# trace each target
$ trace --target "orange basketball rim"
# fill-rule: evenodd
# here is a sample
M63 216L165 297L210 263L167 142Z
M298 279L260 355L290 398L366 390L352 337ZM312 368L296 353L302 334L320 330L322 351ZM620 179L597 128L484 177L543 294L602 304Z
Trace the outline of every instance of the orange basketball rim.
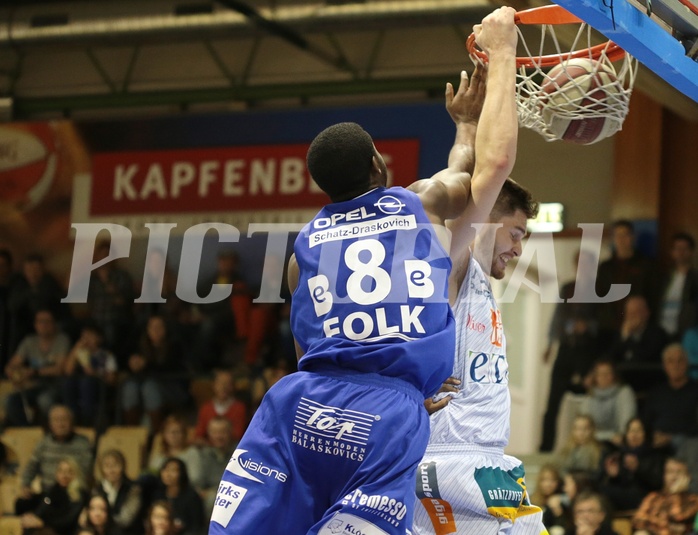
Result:
M533 68L552 67L564 61L577 58L589 58L597 60L603 55L612 62L622 59L626 54L624 50L611 41L608 41L591 47L555 54L535 56L522 56L516 58L517 67ZM583 24L583 21L559 5L548 5L517 12L515 16L515 24L520 25L550 25ZM483 63L488 61L487 55L477 46L474 33L471 33L466 42L467 49L473 60Z

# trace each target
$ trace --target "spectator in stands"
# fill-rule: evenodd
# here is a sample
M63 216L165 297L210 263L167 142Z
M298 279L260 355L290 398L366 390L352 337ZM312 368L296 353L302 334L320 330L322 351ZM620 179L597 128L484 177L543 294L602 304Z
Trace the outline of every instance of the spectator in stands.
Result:
M177 282L175 273L168 264L165 250L156 249L147 253L144 275L141 285L141 295L137 300L135 307L139 332L145 327L149 318L153 316L162 316L170 326L188 325L191 320L191 306L176 295L176 286ZM145 297L155 296L162 299L157 302L153 302Z
M173 510L169 502L165 500L159 500L152 503L147 515L146 522L146 527L145 531L146 535L176 535Z
M230 420L221 416L214 416L207 424L207 441L209 445L203 447L200 452L201 458L201 477L198 488L201 492L204 504L206 518L210 517L222 475L237 445L237 440L232 440Z
M48 431L37 445L20 478L20 497L28 499L32 496L31 484L35 477L39 477L42 490L47 491L55 482L56 469L61 459L71 458L77 461L81 474L89 474L92 467L92 446L87 438L74 432L72 413L68 407L61 405L55 405L49 410L48 421Z
M593 481L588 471L582 470L570 470L563 475L563 482L562 493L555 494L548 499L548 506L555 520L555 526L561 527L565 530L571 529L574 525L573 520L572 505L578 495L595 490Z
M15 272L13 268L13 258L11 252L5 248L0 248L0 365L4 370L7 363L11 357L16 346L16 341L13 345L11 338L12 328L12 316L9 306L9 297L15 287L21 283L20 275Z
M556 465L549 463L541 466L539 470L535 490L530 497L531 503L539 507L543 510L543 523L548 530L554 526L559 526L564 528L565 522L564 512L560 504L560 496L562 492L563 479ZM550 507L551 500L556 506L554 509ZM558 498L552 501L553 497Z
M100 494L94 494L90 497L85 509L81 512L79 523L81 528L85 528L90 530L97 535L121 535L121 531L117 527L114 522L110 506L108 502L104 496Z
M200 454L198 449L189 443L188 428L184 419L177 415L170 415L164 421L161 430L161 441L154 441L148 465L149 470L156 472L160 471L165 460L175 456L186 464L188 480L198 487L202 476Z
M665 462L664 473L664 484L661 491L653 492L645 497L633 518L633 525L636 535L664 535L675 534L679 535L691 533L694 518L698 512L698 495L687 492L690 481L686 464L676 459L670 458Z
M247 424L247 406L236 398L234 394L234 377L231 370L218 370L214 372L213 386L213 398L201 406L198 413L194 441L196 445L202 446L208 444L207 431L209 422L216 416L221 416L229 420L233 440L237 442L241 439Z
M595 436L598 441L609 441L619 444L627 424L637 413L636 397L633 391L629 386L621 384L613 362L608 360L600 360L595 363L592 373L592 385L580 408L581 413L592 415L596 429Z
M24 259L21 276L9 296L9 305L13 319L12 334L12 342L14 346L32 332L35 315L40 310L51 310L58 324L61 325L68 316L68 306L61 303L64 292L57 280L45 269L43 257L38 254L30 254Z
M95 427L98 423L97 416L101 415L99 429L106 428L106 406L108 389L115 385L118 367L116 359L112 353L103 347L103 336L98 326L94 324L86 324L82 329L80 337L69 353L64 365L63 399L73 412L79 425L91 427Z
M604 458L599 490L610 502L616 511L624 511L636 509L644 497L650 492L659 489L662 483L662 473L665 457L660 451L652 447L641 419L633 418L628 424L620 447L612 449Z
M116 265L113 260L95 269L90 279L87 303L90 317L99 326L103 333L106 347L113 351L119 359L126 358L129 337L134 327L133 315L134 289L134 283L130 274ZM95 246L94 263L103 260L109 255L111 246L109 242L100 242Z
M88 495L81 470L74 458L67 457L60 460L56 465L56 469L52 477L53 483L39 495L33 495L27 498L21 496L17 501L15 507L16 514L21 516L21 523L26 535L48 529L56 535L73 535L77 528L80 514L87 500Z
M698 380L698 326L696 326L688 329L683 336L682 344L686 352L689 363L689 376L694 380Z
M679 448L684 438L698 436L698 383L688 378L688 362L686 354L682 346L677 342L666 347L662 355L663 368L667 378L666 382L652 389L648 394L645 404L644 419L649 428L654 429L653 443L655 447L671 447L674 451Z
M8 397L6 408L6 421L9 426L26 426L45 421L45 416L50 406L59 399L59 377L62 373L65 358L70 348L70 341L66 335L58 330L53 313L49 310L40 310L36 312L34 324L36 333L24 338L13 356L5 368L5 373L18 389Z
M698 318L697 312L698 304L698 272L693 266L693 257L695 250L695 239L688 233L681 232L673 235L671 245L670 254L672 265L670 269L662 278L659 301L657 308L659 323L672 341L681 341L686 330L696 325Z
M593 492L585 492L578 495L573 504L573 527L565 531L565 535L618 535L610 526L606 521L607 513L604 501L601 495Z
M192 369L204 371L208 371L221 366L238 335L232 306L233 298L237 295L249 295L249 290L239 270L239 258L235 250L225 249L219 252L217 258L216 272L213 277L198 285L198 295L207 295L210 291L213 284L232 285L231 298L197 306L201 315L197 348L193 353L197 358L189 363Z
M187 471L187 467L182 460L174 457L168 457L164 462L157 478L152 484L152 489L147 493L150 497L149 504L161 500L168 502L172 507L175 530L178 535L199 535L205 531L205 524L203 504L201 498L190 482Z
M637 295L629 297L625 302L622 324L610 349L610 356L617 364L618 370L636 393L644 392L656 383L661 360L661 353L667 342L666 334L660 327L650 321L650 311L646 299L642 296Z
M598 470L602 454L602 449L600 444L595 437L595 427L594 420L588 415L579 415L575 417L570 435L565 445L559 455L559 464L564 471L577 470L582 470L592 474Z
M583 295L593 289L593 279L588 275L592 275L595 257L592 253L581 251L574 256L581 287L576 289L577 280L566 283L561 289L561 298L565 300L557 305L549 329L549 338L548 345L544 353L544 362L548 362L552 354L553 347L557 344L557 353L553 364L548 401L543 423L543 435L540 449L547 452L553 450L557 429L557 422L560 406L566 392L584 393L584 381L592 367L593 360L598 353L598 329L595 313L595 304L586 301L580 302L568 301L578 292Z
M630 284L630 295L639 295L644 297L647 303L652 302L654 270L651 262L635 249L635 236L634 225L629 220L617 220L612 225L612 257L599 265L596 283L597 295L602 297L607 295L613 284ZM599 333L601 338L602 346L608 344L621 329L624 306L624 300L598 304Z
M267 391L277 382L289 373L288 365L286 359L278 359L274 364L264 368L261 373L252 381L251 389L251 409L253 413L256 410Z
M146 328L140 338L138 350L128 358L128 375L122 382L120 399L126 425L141 425L144 411L148 416L151 433L155 433L160 428L166 408L177 409L186 403L188 390L185 370L177 341L170 333L165 319L161 316L153 316L147 320Z
M123 454L117 450L108 450L101 454L98 466L99 476L95 491L105 497L109 505L113 517L114 523L122 535L136 535L142 531L142 494L140 486L129 479L126 473L126 461Z

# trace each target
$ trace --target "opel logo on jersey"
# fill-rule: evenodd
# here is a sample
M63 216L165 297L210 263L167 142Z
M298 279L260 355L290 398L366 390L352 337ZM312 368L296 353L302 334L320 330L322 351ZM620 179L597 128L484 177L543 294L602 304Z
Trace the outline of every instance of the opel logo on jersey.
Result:
M392 215L400 213L402 209L405 205L400 200L393 196L389 195L385 195L378 200L374 205L382 212L388 215Z

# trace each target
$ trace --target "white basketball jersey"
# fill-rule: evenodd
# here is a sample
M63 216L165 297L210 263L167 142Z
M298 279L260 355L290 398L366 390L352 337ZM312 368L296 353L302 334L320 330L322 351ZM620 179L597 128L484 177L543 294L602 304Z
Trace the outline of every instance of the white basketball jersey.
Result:
M489 279L471 253L467 274L460 288L454 310L456 321L456 351L453 375L461 381L460 389L446 407L431 416L431 429L430 444L473 444L487 446L505 447L508 443L510 428L510 395L508 387L508 366L506 358L506 343L503 331L500 311L493 296Z

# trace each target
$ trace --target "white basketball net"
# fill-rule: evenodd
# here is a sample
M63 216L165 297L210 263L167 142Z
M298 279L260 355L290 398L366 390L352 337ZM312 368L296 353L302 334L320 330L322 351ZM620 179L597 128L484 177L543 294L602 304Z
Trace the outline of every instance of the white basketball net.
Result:
M605 82L589 93L571 78L565 85L565 90L556 94L556 104L551 104L542 86L553 81L546 74L551 68L541 66L539 58L545 54L549 57L552 46L560 57L561 68L566 70L563 61L569 52L563 51L555 33L555 25L542 24L537 54L533 54L518 25L519 39L525 49L526 55L532 58L532 65L518 67L516 80L517 108L520 126L532 129L538 132L548 141L563 139L550 128L552 121L558 120L605 119L604 133L593 142L612 135L622 128L622 124L628 112L628 106L637 70L637 60L626 53L615 65L607 57L608 43L599 57L593 58L591 52L585 58L596 59L599 63L593 73L594 78ZM570 50L575 51L593 46L591 27L582 22ZM608 76L596 76L599 71L603 74L607 69L614 73L615 81ZM570 84L574 84L571 91Z

